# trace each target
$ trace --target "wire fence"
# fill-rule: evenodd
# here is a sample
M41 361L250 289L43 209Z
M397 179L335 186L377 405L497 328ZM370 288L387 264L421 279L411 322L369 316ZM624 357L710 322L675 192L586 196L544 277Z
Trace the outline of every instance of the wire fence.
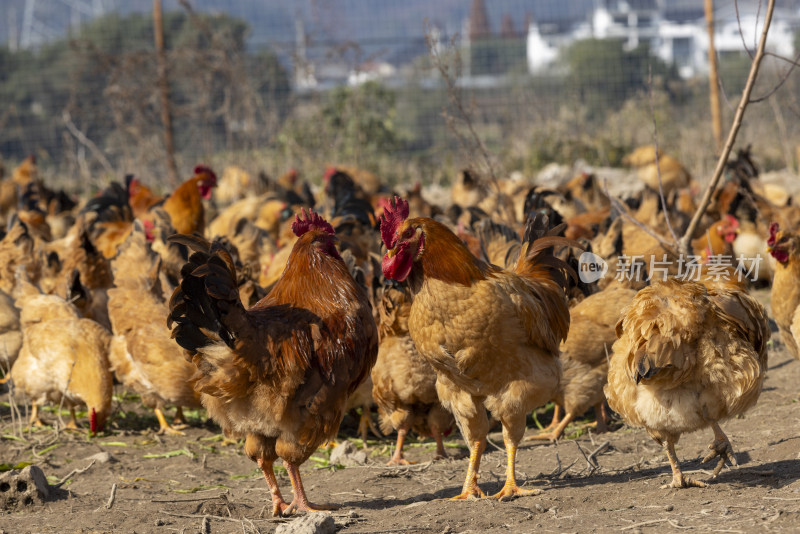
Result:
M699 175L710 170L714 157L708 106L708 82L701 48L703 21L696 2L535 1L461 2L315 1L291 3L230 2L225 12L210 2L165 2L164 29L170 101L179 169L185 171L201 160L217 165L237 164L251 170L279 174L292 166L314 179L328 163L356 164L381 173L389 181L449 179L454 168L481 165L472 138L484 145L499 172L532 172L551 162L571 163L580 159L596 165L618 165L623 155L635 145L651 142L656 129L661 144L680 156ZM129 171L158 184L167 175L152 16L150 2L126 2L124 10L112 0L83 4L102 8L103 16L77 18L68 33L44 38L25 24L25 16L47 7L48 1L14 0L18 11L8 14L9 28L19 19L22 29L4 35L10 46L0 49L0 154L9 164L35 152L42 166L72 189L96 187ZM800 86L791 74L780 90L761 103L741 135L767 167L796 167ZM741 34L739 44L720 51L720 85L723 96L723 116L728 122L749 68L748 35L758 29L742 10L733 17ZM762 95L779 83L789 67L785 61L771 57L758 86ZM773 47L794 43L796 6L788 1ZM730 1L716 11L720 33L731 24ZM598 34L596 17L608 14L606 36Z

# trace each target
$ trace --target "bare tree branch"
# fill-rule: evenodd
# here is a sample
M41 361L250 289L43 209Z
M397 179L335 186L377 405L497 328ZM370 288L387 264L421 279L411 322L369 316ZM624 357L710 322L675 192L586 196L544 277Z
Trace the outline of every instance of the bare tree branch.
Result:
M80 143L86 146L107 172L111 175L115 174L115 170L103 153L94 142L89 139L83 132L79 130L72 120L70 113L65 110L62 115L62 120L69 131Z
M761 36L741 98L725 145L720 155L713 175L705 191L701 201L689 224L688 228L680 241L679 247L683 253L690 254L690 247L691 239L698 225L710 202L712 196L719 182L741 126L744 114L750 101L750 97L758 75L760 65L765 53L766 42L774 10L775 0L769 0Z

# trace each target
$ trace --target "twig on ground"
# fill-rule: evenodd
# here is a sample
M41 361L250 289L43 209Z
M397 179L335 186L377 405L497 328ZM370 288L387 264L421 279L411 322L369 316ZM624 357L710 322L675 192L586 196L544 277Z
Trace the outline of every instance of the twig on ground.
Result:
M633 524L622 528L619 530L623 531L641 527L669 521L666 517L661 519L656 519Z
M600 454L602 452L610 446L610 441L607 440L596 448L595 450L591 452L588 456L589 461L593 462L598 468L599 465L596 459L596 455Z
M110 496L105 506L105 508L109 510L112 508L115 501L117 488L117 484L113 482L112 486Z
M590 475L598 468L595 466L590 462L586 453L581 446L577 440L574 442L586 461L587 463L588 468L590 472Z
M74 469L60 480L60 481L52 486L53 487L57 488L63 485L68 480L75 475L81 474L89 470L96 462L96 460L92 460L88 465L83 468L79 469Z

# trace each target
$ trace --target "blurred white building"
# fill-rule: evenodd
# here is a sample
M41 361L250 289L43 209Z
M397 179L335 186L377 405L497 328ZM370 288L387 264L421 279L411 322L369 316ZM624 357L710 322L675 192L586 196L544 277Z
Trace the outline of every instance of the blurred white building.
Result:
M527 41L527 58L529 71L533 73L547 69L556 59L561 50L576 41L590 38L622 40L627 51L647 42L653 54L670 64L675 64L681 76L686 79L708 71L708 36L701 1L697 1L697 8L689 12L690 18L680 17L669 11L668 0L598 0L593 10L584 21L577 21L569 27L550 27L532 22L528 28ZM763 26L764 6L754 2L739 2L738 18L733 2L726 2L715 11L715 44L718 55L747 54L745 47L751 51L756 48ZM770 51L788 58L794 57L794 36L800 25L800 12L776 8L770 27L767 46Z

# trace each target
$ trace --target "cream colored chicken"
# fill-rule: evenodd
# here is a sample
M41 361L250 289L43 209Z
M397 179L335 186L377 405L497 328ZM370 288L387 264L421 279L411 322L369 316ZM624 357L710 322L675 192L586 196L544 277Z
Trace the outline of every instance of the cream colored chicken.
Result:
M382 431L387 434L393 430L397 430L397 445L388 465L404 465L410 463L404 456L403 449L407 434L412 429L419 434L433 437L436 443L436 458L446 458L442 435L454 424L453 416L441 405L436 392L436 373L433 368L418 352L408 332L408 319L411 307L411 297L407 288L386 285L383 289L379 305L380 315L380 342L377 361L372 371L373 395L378 406Z
M160 258L147 246L143 229L138 222L111 265L114 275L115 287L108 291L108 308L114 336L111 342L110 359L113 372L123 384L141 395L144 404L153 409L159 422L159 433L181 433L167 423L163 413L166 404L177 405L176 422L182 422L182 407L200 407L199 399L189 382L195 370L194 366L185 359L181 350L171 338L170 332L165 326L168 313L167 303L161 293L159 274Z
M28 282L20 269L15 293L16 304L21 310L20 320L23 336L22 348L10 374L13 385L32 400L31 425L43 425L39 415L39 408L46 403L62 404L70 410L70 421L65 425L69 428L77 428L75 406L86 405L90 415L90 431L95 432L101 430L111 410L113 380L109 366L108 353L111 336L107 329L92 320L81 318L76 307L59 296L41 294L37 288Z
M668 488L703 487L706 483L688 478L681 472L674 447L682 434L709 427L713 429L714 439L708 447L712 450L703 461L719 458L713 476L720 472L726 460L736 465L732 447L718 423L742 413L755 404L760 394L767 367L768 320L764 308L745 292L728 285L668 279L641 290L625 310L616 328L619 338L614 345L605 392L610 406L630 425L645 428L651 437L666 448L673 476Z
M587 411L589 407L594 407L597 421L597 432L607 431L605 416L605 396L603 389L607 381L608 367L608 358L612 346L616 339L615 327L622 309L627 306L636 294L635 290L615 284L602 291L588 296L570 310L570 329L566 340L560 344L560 358L562 365L562 377L558 391L554 399L556 403L556 410L548 433L531 436L527 439L545 439L556 440L561 436L569 423ZM566 414L562 419L558 415L562 406Z

